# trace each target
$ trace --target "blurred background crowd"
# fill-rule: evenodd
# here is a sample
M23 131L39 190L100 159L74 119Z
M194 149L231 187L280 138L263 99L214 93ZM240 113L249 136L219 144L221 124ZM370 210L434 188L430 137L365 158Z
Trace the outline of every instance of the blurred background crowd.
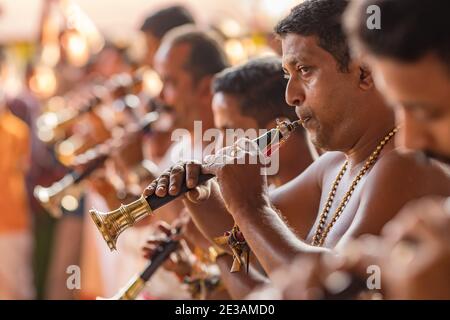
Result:
M425 6L420 0L307 0L303 1L235 0L219 1L125 0L0 0L0 299L69 299L88 300L100 297L130 299L332 299L336 298L389 299L449 298L449 173L448 74L444 72L449 63L447 0L437 0ZM383 28L370 28L367 9L383 7ZM277 171L268 175L268 164L252 163L259 149L272 166L275 158ZM371 267L384 274L372 288L366 279ZM229 135L255 139L263 129L267 139L228 141Z
M161 81L152 67L153 57L165 33L177 26L195 24L214 33L224 47L229 61L234 65L256 56L273 55L280 52L272 36L273 25L293 6L294 1L240 0L213 1L199 0L183 1L183 7L168 0L145 1L141 0L41 0L37 1L15 0L1 0L0 5L0 200L0 298L94 299L98 296L112 297L145 263L139 243L143 243L155 224L155 219L126 233L118 245L118 253L111 254L86 212L90 208L111 209L136 197L166 163L164 156L171 145L170 134L174 125L169 111L155 99L161 90ZM190 298L190 294L181 287L173 273L160 270L148 286L142 298ZM67 266L80 266L82 284L74 290L67 287ZM150 134L140 136L149 111L158 111L159 117ZM174 220L172 210L158 214L164 221ZM121 145L118 152L113 144Z

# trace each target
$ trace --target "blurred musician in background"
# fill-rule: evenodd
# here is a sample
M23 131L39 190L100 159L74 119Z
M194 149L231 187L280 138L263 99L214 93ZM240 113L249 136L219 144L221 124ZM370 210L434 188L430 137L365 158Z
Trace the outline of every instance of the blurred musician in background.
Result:
M168 161L172 161L171 150L172 150L171 131L176 128L172 122L172 111L167 112L167 103L164 99L158 100L150 96L149 103L144 99L141 103L145 102L150 105L149 111L153 111L155 107L163 106L164 110L159 109L160 119L152 128L149 133L138 139L131 138L124 141L124 144L112 159L114 170L107 166L107 171L96 175L95 187L103 199L108 199L107 209L111 209L122 202L128 202L124 199L117 199L114 194L115 187L108 180L112 177L126 181L126 173L133 169L133 164L126 160L126 158L135 158L139 154L152 162L157 166L164 168ZM160 214L151 221L145 221L124 236L120 245L120 257L112 257L103 245L99 243L99 250L104 253L103 261L100 266L103 287L109 289L101 291L87 290L89 297L94 295L109 296L127 281L130 276L140 269L145 262L140 256L139 245L149 233L157 232L155 225L160 219L170 222L177 217L180 207L168 207L162 210ZM147 40L147 51L144 63L152 68L154 55L166 33L174 28L187 24L194 24L194 20L191 14L184 7L176 6L166 8L151 14L144 22L141 28ZM142 296L148 298L188 298L187 293L180 290L177 279L161 270L152 277L152 281ZM96 279L101 277L87 276L86 281L86 287L92 286ZM94 257L87 257L83 261L95 261ZM91 232L97 233L90 228L89 235ZM85 243L90 243L88 239ZM115 261L106 262L113 259ZM116 276L112 277L113 272Z
M211 107L212 99L211 84L214 76L228 66L228 62L225 53L215 38L192 26L182 26L171 31L165 36L155 56L154 66L161 78L163 85L159 99L172 110L174 120L173 127L184 129L182 133L168 150L165 157L159 164L162 169L166 169L177 161L195 158L202 159L204 155L203 150L207 143L202 138L205 131L215 126ZM181 201L175 201L162 209L171 211L175 218L179 216L183 208ZM199 132L195 131L194 121L198 121L201 125Z
M145 63L153 68L154 62L154 57L161 44L161 42L166 33L174 28L188 24L194 25L195 21L192 15L185 7L179 6L171 6L152 13L145 19L140 29L144 33L147 47L147 51L145 59Z
M405 152L417 151L423 162L437 163L448 171L450 155L450 115L449 34L441 31L450 27L446 14L450 9L449 2L437 0L425 8L422 1L353 0L344 17L347 33L353 46L354 56L366 62L373 70L377 86L395 111L398 123L402 125L403 131L396 140L396 144ZM450 189L447 189L447 197L435 196L416 200L406 204L392 220L386 224L379 237L365 235L350 242L343 248L340 259L327 255L312 258L302 257L288 268L280 269L274 277L273 283L279 291L278 295L253 295L252 298L321 299L337 288L338 294L356 284L356 290L348 292L345 298L426 299L450 299L449 277L450 263ZM381 29L370 29L366 28L367 8L372 5L379 6L383 16ZM373 290L367 287L366 281L370 275L368 266L377 266L380 271L380 287Z
M381 92L394 108L398 121L404 128L404 132L397 142L404 149L422 152L429 161L437 160L445 164L450 180L450 33L443 31L450 29L448 15L450 4L446 1L435 1L424 7L421 1L396 1L395 5L387 0L353 1L345 18L349 34L354 43L356 53L373 68L377 85ZM386 226L384 234L385 238L377 253L381 267L386 272L385 287L389 297L399 299L450 299L450 198L441 198L437 197L414 202L406 206L393 221ZM378 5L383 15L383 25L379 32L362 28L365 18L365 8L371 5ZM399 252L399 248L404 248L409 255L405 254L402 259L394 256Z
M294 121L297 117L294 111L286 103L284 97L287 81L280 76L282 68L280 59L275 57L268 57L254 59L241 65L226 69L214 77L212 85L213 96L212 105L215 127L221 129L225 137L227 130L250 130L270 129L276 126L276 120L287 120ZM279 149L279 170L277 174L269 177L269 182L273 188L283 185L298 175L314 161L310 153L304 130L299 129L293 132L283 147ZM243 268L239 273L230 274L233 260L231 255L222 255L213 261L219 266L222 281L230 294L234 299L242 298L255 286L267 280L254 267L248 276ZM184 201L195 222L210 241L199 241L205 251L214 244L212 239L223 231L204 224L205 219L209 219L214 212L223 210L219 203L217 208L212 204L202 206ZM304 223L294 215L285 218L297 231L304 227ZM228 215L224 217L220 216L214 218L225 218L226 221L218 223L219 227L227 224L231 230L233 223L232 217ZM155 241L151 241L144 251L148 253Z
M448 191L449 183L438 166L430 163L423 163L410 153L406 155L397 150L391 139L397 131L393 112L386 104L374 85L371 72L365 65L350 57L347 43L339 20L347 5L346 1L331 0L311 1L304 2L292 9L291 13L279 22L275 30L281 39L283 50L283 68L289 81L286 88L286 99L288 104L293 106L315 145L329 151L312 164L300 175L271 194L268 190L266 177L259 171L261 165L242 164L231 161L248 155L248 150L241 150L240 156L233 156L233 148L226 149L229 162L224 165L219 154L202 167L188 163L180 169L173 170L152 183L145 194L166 195L167 189L171 195L178 194L183 175L189 188L195 187L200 172L216 174L217 182L211 179L211 196L207 201L222 201L222 212L216 211L202 219L206 227L201 230L213 230L216 236L227 230L228 224L222 223L228 214L232 215L242 234L245 241L270 277L279 267L289 265L296 256L320 256L322 252L332 252L363 233L379 234L384 224L392 218L404 204L413 199L431 194L445 195ZM292 216L304 217L302 233L294 232L281 216Z
M0 159L0 174L1 178L0 191L2 198L0 202L0 250L1 254L0 273L0 299L34 299L34 288L32 270L32 259L33 239L31 231L32 223L29 210L25 182L25 177L30 165L30 130L24 122L12 114L6 104L3 88L3 82L0 77L0 151L2 155Z

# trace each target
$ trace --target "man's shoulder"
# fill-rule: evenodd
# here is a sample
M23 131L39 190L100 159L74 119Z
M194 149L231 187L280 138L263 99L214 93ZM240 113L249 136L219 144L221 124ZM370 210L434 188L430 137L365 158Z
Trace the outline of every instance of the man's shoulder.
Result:
M385 171L389 173L393 173L397 172L400 174L407 174L413 176L418 176L423 175L447 179L449 178L445 173L441 166L437 165L436 162L431 160L421 153L410 151L402 151L398 149L393 149L380 158L374 168L374 171Z
M412 200L431 195L447 195L450 191L450 181L446 175L436 166L431 162L417 156L417 154L400 152L399 150L393 149L381 155L378 160L370 171L364 178L365 181L359 193L358 215L355 222L355 229L352 236L368 233L378 234L385 223L394 217L404 205Z
M426 193L438 192L450 188L450 178L439 165L434 162L427 159L423 156L415 152L405 152L397 149L393 149L381 157L374 166L369 174L371 178L367 185L373 189L396 189L400 192L403 190L421 194Z
M284 185L271 192L271 196L274 198L280 196L280 194L285 192L295 194L297 193L299 189L307 188L309 190L320 190L323 183L324 176L331 170L329 169L335 168L340 165L345 161L345 155L341 152L327 152L323 154L316 160L301 174Z

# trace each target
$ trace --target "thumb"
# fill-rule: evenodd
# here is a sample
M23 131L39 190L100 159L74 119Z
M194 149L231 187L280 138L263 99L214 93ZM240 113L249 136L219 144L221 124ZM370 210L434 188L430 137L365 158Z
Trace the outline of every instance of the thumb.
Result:
M194 203L198 203L206 200L209 198L211 190L210 189L209 184L207 185L203 185L199 186L192 190L186 193L186 198L190 201Z

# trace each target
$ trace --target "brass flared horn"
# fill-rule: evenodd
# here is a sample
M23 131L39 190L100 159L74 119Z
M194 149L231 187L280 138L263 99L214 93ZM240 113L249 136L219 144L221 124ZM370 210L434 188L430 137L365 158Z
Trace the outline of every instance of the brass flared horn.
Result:
M127 205L122 205L117 209L113 211L105 213L99 211L95 209L89 211L90 215L103 237L111 251L116 249L116 242L118 237L123 231L151 214L153 211L143 195L139 199Z
M118 237L125 229L132 226L137 222L152 214L153 211L164 205L190 190L183 180L180 192L174 196L167 194L163 197L159 197L154 194L146 197L142 196L137 200L127 205L122 205L117 209L106 213L100 212L94 209L90 210L90 214L93 220L106 242L110 250L115 250ZM276 129L272 129L256 139L255 140L260 149L264 150L269 155L273 147L277 147L279 141L287 139L291 132L299 126L299 121L293 122L284 121L279 123ZM199 176L198 183L202 184L215 176L210 174L204 174Z
M70 172L60 180L52 184L50 187L36 186L33 193L35 197L44 208L55 218L60 218L63 214L63 210L70 212L72 212L78 209L81 203L82 189L77 180L78 175L74 172Z

